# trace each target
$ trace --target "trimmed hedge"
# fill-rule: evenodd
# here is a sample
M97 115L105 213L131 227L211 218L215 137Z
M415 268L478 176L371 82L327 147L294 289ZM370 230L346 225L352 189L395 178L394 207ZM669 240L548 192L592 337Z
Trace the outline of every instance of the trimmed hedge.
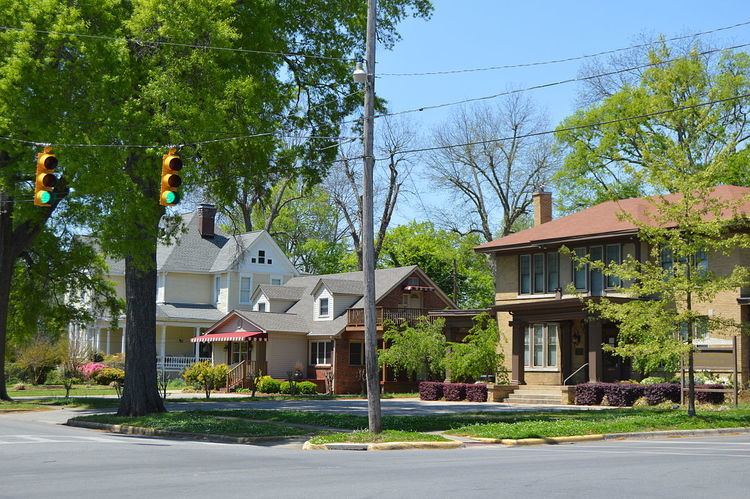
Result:
M257 391L261 393L272 394L279 393L281 386L281 381L273 379L269 376L263 376L258 383L257 387Z
M488 390L486 384L466 384L466 399L471 402L486 402L488 398Z
M721 404L725 401L725 393L721 392L704 392L696 391L696 401L700 403ZM726 389L727 387L721 384L703 384L699 385L696 385L696 389L700 388L707 389Z
M600 405L604 395L604 390L603 383L585 383L576 385L575 392L575 404L580 405Z
M649 405L655 405L669 401L675 403L680 403L680 385L676 383L657 383L655 384L647 385L644 391L644 395Z
M605 395L608 401L611 406L632 406L637 399L644 396L645 386L632 383L585 383L576 385L576 392L575 403L578 405L600 405Z
M446 401L460 401L466 399L466 385L462 383L443 383L443 390L444 396Z
M419 394L421 400L434 401L441 399L443 396L443 382L433 382L425 381L419 383Z
M450 383L424 381L419 383L419 392L421 400L435 401L443 398L447 401L456 401L467 400L473 402L486 402L488 398L488 390L486 384Z

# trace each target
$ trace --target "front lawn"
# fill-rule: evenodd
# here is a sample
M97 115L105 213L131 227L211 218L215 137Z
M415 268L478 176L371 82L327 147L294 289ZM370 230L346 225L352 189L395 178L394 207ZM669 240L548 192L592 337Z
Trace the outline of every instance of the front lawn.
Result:
M96 422L110 424L128 425L140 427L179 432L219 435L257 437L281 437L305 435L311 432L299 428L273 423L262 423L245 420L238 418L222 417L195 411L188 412L174 412L154 414L141 417L130 417L111 415L98 415L78 417L74 420Z
M22 390L17 390L13 389L13 385L6 385L7 392L12 398L19 397L51 397L60 396L64 397L66 393L64 387L57 385L26 385L26 389ZM92 385L74 385L70 393L71 396L89 396L116 395L116 390L110 386Z
M40 399L30 400L15 400L11 402L0 401L0 413L7 412L37 410L51 409L57 407L70 407L82 409L91 409L117 407L119 404L119 399L93 397L79 398L72 397L67 399L63 398Z
M0 414L14 412L26 411L43 410L49 409L49 407L35 403L28 402L22 401L21 402L15 401L0 401Z
M694 417L688 417L684 410L656 410L652 409L624 411L613 414L602 414L598 412L587 417L551 418L512 422L503 422L472 424L450 430L449 433L456 435L498 439L518 439L617 433L626 433L665 430L683 430L746 427L750 426L750 409L718 411L701 411Z
M372 443L395 442L447 442L449 440L439 435L393 430L386 430L379 434L372 433L368 431L357 431L346 433L332 433L317 435L310 439L310 444L345 443Z

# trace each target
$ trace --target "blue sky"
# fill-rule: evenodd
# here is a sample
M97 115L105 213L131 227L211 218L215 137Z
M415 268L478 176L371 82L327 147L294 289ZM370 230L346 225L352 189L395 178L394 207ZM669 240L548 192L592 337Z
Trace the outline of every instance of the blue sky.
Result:
M664 34L667 38L726 26L750 20L750 9L741 1L575 1L536 1L512 2L497 0L434 0L435 13L429 21L409 19L401 25L402 39L391 52L378 48L376 72L414 72L521 63L575 56L624 47L638 42L641 34ZM442 76L416 77L384 77L377 79L376 90L379 96L388 100L390 110L394 111L496 93L512 88L519 88L574 77L581 68L581 61L536 67ZM578 85L573 83L527 93L547 111L552 127L575 110ZM411 118L424 133L423 142L429 143L427 132L449 116L452 108L410 114ZM719 47L750 42L750 26L744 26L705 37L709 41ZM401 205L394 223L403 223L413 218L425 218L413 201ZM431 191L422 182L421 195Z

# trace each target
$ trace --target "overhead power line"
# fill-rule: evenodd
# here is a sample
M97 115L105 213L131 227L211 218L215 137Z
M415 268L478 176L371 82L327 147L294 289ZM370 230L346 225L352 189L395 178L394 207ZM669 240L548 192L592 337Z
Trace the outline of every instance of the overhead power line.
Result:
M660 40L613 49L589 54L541 61L471 68L418 72L386 73L378 73L378 77L388 76L395 77L445 75L479 72L540 66L570 62L608 55L630 50L652 46L664 42L670 42L693 38L750 25L750 20L739 23L685 35L677 36Z
M489 95L430 105L398 111L380 114L375 117L379 118L407 114L442 108L486 100L491 100L499 97L566 84L591 80L638 70L670 63L683 58L679 57L641 65L586 76L576 77L536 85L528 87L501 92ZM734 50L750 46L750 42L738 45L702 51L697 55L707 55L713 53L730 50ZM350 120L347 122L353 122L357 120Z
M399 154L425 152L493 143L547 135L564 132L590 128L664 115L676 112L699 108L727 102L750 98L750 94L742 94L742 95L709 101L692 105L688 105L620 118L554 129L547 130L512 136L503 137L445 145L410 149L399 151ZM375 161L383 161L390 160L390 157L379 157Z
M119 37L115 36L70 32L25 28L13 26L0 26L0 30L22 32L29 31L40 34L66 36L89 39L109 41L121 41L129 43L134 43L142 45L154 45L196 49L243 53L277 56L282 57L303 57L307 58L343 62L353 62L359 59L354 58L329 56L299 52L287 52L263 50L217 46L201 44L194 44L166 41L145 40L140 38L132 37Z

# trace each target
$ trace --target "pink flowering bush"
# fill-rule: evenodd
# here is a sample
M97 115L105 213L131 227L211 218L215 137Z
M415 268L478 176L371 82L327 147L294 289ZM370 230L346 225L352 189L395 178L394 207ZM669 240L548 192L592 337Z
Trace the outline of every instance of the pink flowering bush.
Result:
M99 372L107 366L102 362L89 362L80 366L79 370L84 379L89 380Z

